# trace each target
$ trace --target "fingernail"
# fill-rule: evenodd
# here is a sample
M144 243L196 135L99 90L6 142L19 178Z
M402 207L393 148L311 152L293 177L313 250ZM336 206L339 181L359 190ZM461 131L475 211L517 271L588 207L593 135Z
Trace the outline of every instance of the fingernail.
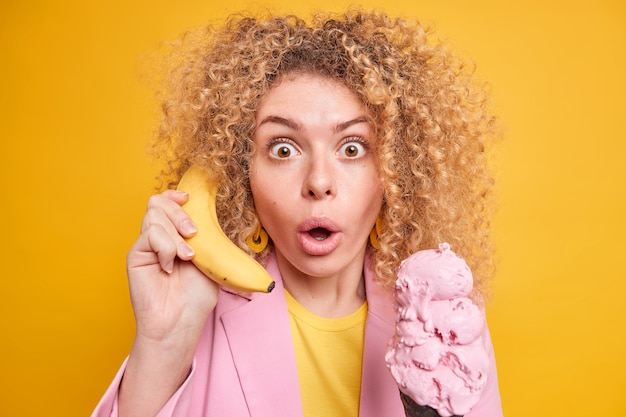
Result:
M189 234L193 234L197 232L197 228L193 222L187 219L183 221L181 226L184 233Z
M166 271L169 275L170 274L173 272L174 261L172 259L165 267L165 273Z
M179 244L179 254L185 257L192 257L195 253L192 247L187 244L188 243L183 242Z

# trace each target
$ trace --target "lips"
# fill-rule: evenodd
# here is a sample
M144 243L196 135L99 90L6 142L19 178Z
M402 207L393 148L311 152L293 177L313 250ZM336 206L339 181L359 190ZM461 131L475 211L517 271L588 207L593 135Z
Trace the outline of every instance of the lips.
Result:
M324 217L313 217L307 219L298 226L298 241L305 252L310 255L321 256L329 254L337 248L341 240L341 234L337 225L329 219Z

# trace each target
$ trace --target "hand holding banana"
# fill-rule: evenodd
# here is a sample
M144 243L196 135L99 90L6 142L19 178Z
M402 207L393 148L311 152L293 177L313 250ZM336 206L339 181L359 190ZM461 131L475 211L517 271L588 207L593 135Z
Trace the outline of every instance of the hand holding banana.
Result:
M216 203L217 184L211 181L205 171L198 167L192 165L185 173L179 183L177 189L188 193L189 199L182 207L191 218L197 227L197 233L191 237L185 239L195 252L192 263L206 275L219 284L234 290L249 292L271 292L275 284L272 278L260 264L233 243L223 232L217 218Z

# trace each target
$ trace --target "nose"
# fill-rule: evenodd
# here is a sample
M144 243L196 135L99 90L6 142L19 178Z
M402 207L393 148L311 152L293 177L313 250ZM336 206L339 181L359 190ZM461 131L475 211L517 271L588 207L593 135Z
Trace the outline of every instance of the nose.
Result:
M302 192L304 197L308 198L321 199L328 198L334 196L336 192L335 178L333 174L332 163L321 158L316 158L309 161L305 180L303 184L303 188Z

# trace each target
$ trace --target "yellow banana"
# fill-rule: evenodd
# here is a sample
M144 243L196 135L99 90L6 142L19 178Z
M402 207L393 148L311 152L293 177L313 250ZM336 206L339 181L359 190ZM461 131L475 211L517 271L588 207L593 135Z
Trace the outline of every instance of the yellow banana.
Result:
M206 171L196 166L192 166L184 174L179 183L177 189L189 193L189 199L182 207L195 223L197 227L197 233L185 241L192 247L195 252L192 262L206 275L219 284L237 291L252 292L270 292L274 288L275 282L266 270L255 260L232 242L224 233L218 221L216 211L216 202L217 184L211 181Z

